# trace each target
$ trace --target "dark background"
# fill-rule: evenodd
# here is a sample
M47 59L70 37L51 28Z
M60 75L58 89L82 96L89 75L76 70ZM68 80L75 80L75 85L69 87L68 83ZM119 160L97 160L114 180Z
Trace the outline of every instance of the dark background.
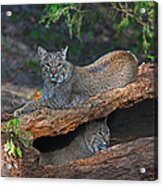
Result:
M68 56L68 60L74 64L77 65L83 66L91 63L104 54L110 51L120 49L130 50L138 57L139 63L151 61L146 57L155 53L154 48L148 50L148 54L144 52L144 49L142 45L143 38L142 37L142 26L138 24L134 24L131 19L128 27L124 29L119 29L118 25L122 20L123 14L118 14L118 11L114 11L111 3L96 3L92 4L86 4L82 5L84 10L89 10L89 13L85 15L79 39L75 34L70 38L69 29L65 22L64 17L46 27L46 23L40 23L42 16L46 14L45 9L46 5L14 5L2 6L2 80L2 86L6 88L12 85L22 87L22 86L40 88L42 84L40 69L37 57L37 47L40 45L49 50L57 51L69 45ZM136 3L127 3L130 9L134 9ZM12 16L8 17L6 15L6 11L12 11ZM140 18L145 22L146 17ZM103 12L103 7L105 11L102 14L98 12ZM141 9L141 3L139 7Z

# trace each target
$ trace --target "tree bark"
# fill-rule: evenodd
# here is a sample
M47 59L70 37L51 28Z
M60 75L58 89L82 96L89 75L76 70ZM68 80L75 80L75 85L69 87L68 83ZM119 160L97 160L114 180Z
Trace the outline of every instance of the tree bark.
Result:
M157 161L156 153L155 149L157 140L152 137L147 137L145 138L140 138L136 140L119 144L98 153L92 157L86 159L82 159L71 162L67 165L63 166L55 166L51 165L41 166L38 165L39 153L38 151L31 147L24 150L25 155L23 159L17 161L17 168L12 168L7 175L6 164L3 156L2 167L3 167L2 172L2 176L33 177L59 178L84 179L103 179L126 180L153 180L157 179ZM141 174L140 170L141 168L145 168L146 172Z

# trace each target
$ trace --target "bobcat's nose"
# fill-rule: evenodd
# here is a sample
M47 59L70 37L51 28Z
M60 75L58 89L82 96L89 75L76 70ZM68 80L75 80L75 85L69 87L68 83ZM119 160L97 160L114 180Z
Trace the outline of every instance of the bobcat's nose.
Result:
M56 73L56 69L54 68L51 69L51 74L54 76Z

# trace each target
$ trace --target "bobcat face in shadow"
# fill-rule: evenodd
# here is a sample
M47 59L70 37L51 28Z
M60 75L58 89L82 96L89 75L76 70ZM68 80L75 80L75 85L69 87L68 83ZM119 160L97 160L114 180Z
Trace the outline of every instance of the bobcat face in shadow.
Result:
M67 62L66 64L66 55L68 47L67 47L63 50L56 52L48 52L44 49L42 47L38 47L38 55L41 62L42 71L42 75L44 80L50 80L48 81L55 83L53 84L61 83L65 80L67 79L69 72L69 66Z
M107 149L110 143L109 144L110 136L110 131L108 125L107 127L107 123L106 119L102 119L100 120L92 121L91 126L90 124L86 126L85 138L88 149L92 152L90 153L95 153L101 150Z
M92 140L90 141L90 145L91 144L93 148L92 150L94 153L99 151L102 150L106 149L109 145L108 138L107 139L108 135L108 134L105 133L107 132L100 130L102 131L97 132L97 134L93 136L92 135Z

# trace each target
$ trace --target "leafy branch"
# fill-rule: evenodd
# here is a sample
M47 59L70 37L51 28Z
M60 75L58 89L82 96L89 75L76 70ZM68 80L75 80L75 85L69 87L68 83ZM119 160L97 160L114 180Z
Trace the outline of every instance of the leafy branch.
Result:
M20 129L20 122L18 118L14 118L13 120L8 121L6 125L2 130L8 137L6 143L4 145L4 150L8 155L13 157L14 158L22 158L23 154L23 150L22 152L23 147L28 148L29 146L29 140L32 134L32 133L28 131L24 131Z
M153 41L155 40L157 33L156 17L157 15L156 7L156 3L152 1L142 2L127 3L129 2L122 3L120 2L116 3L112 3L90 4L92 5L86 4L77 3L63 4L52 4L46 5L44 10L44 14L41 19L40 23L45 23L48 27L53 23L57 24L58 21L65 22L69 30L70 37L77 36L81 41L81 29L83 33L87 33L91 32L96 33L95 29L100 27L103 28L103 26L110 22L112 23L113 27L119 35L122 31L126 33L126 39L133 37L131 36L127 37L127 32L133 31L131 32L134 33L134 40L139 42L139 49L136 50L140 52L140 50L144 54L150 59L155 59L155 45ZM146 11L141 13L142 8Z
M112 3L112 7L117 11L121 13L121 16L122 18L120 22L117 26L117 28L119 31L123 29L127 29L127 28L130 24L138 24L139 27L139 24L142 28L142 43L143 49L145 54L148 54L149 52L153 47L153 41L156 33L155 32L155 28L154 23L155 25L156 16L155 3L151 1L149 2L137 2L133 8L129 8L127 3ZM145 12L143 13L141 13L141 9L143 8Z
M80 35L80 33L82 24L83 16L84 11L82 10L81 9L81 4L69 3L71 4L61 4L47 5L44 10L45 15L42 16L40 23L42 23L46 22L46 27L50 27L48 26L52 23L55 23L60 19L63 17L64 18L67 25L69 29L69 33L71 38L73 37L73 33L76 33L79 39Z

